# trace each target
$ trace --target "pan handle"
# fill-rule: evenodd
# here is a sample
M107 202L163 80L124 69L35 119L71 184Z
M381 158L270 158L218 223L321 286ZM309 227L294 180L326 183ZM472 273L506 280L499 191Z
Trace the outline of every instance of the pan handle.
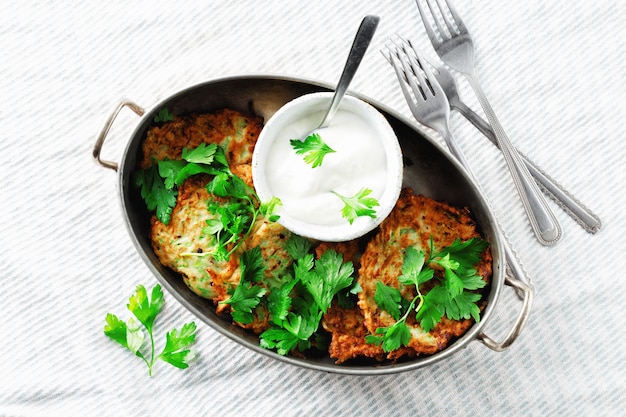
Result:
M518 293L523 302L521 310L514 326L506 337L503 342L497 342L482 332L477 335L477 339L481 341L487 347L497 352L501 352L507 349L516 339L520 334L530 314L530 310L532 305L534 289L531 285L510 277L506 276L504 283L514 288Z
M93 153L93 157L96 163L97 163L103 167L117 171L118 167L118 163L100 159L100 155L104 141L115 119L121 110L123 108L127 106L134 111L137 115L142 116L145 112L143 108L128 99L122 99L105 123L105 124L98 137L94 146Z

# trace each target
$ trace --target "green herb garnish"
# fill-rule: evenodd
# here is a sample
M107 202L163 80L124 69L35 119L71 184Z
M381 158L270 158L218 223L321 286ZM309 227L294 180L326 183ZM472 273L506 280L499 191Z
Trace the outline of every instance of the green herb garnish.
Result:
M380 205L378 200L372 197L368 197L372 191L371 189L363 188L354 195L349 198L333 191L331 192L339 197L343 201L345 205L342 210L342 217L346 218L351 225L358 216L368 216L372 218L376 218L376 210L372 208Z
M215 144L202 144L194 149L183 148L181 160L167 160L157 161L149 168L134 172L134 184L141 189L141 194L149 210L156 210L157 219L165 224L170 224L172 211L175 206L179 186L192 175L207 174L213 177L206 187L207 191L215 196L225 198L226 202L213 200L208 203L207 208L216 217L208 221L204 231L216 237L217 247L213 252L205 252L193 256L203 256L212 255L218 260L226 260L239 247L249 234L259 214L263 214L271 221L275 221L280 217L276 214L281 205L280 201L277 197L262 205L255 191L231 171L223 149Z
M174 120L174 115L170 113L168 109L166 108L162 108L154 117L154 119L153 119L155 123L165 122Z
M157 360L161 360L181 369L186 369L196 356L196 352L189 348L195 341L195 336L196 327L195 322L184 324L180 330L175 328L166 333L166 343L161 353L155 357L155 343L153 334L155 319L165 305L160 285L157 284L152 290L149 299L146 289L143 285L138 285L135 293L130 298L127 307L135 317L130 318L125 322L109 312L106 317L106 324L104 328L105 335L121 345L140 358L146 363L150 377L153 373L153 366ZM143 326L149 337L150 343L149 352L143 350L145 335L139 324Z
M260 282L263 278L265 266L259 246L245 252L241 255L240 262L240 271L241 269L240 281L236 288L232 292L230 298L220 303L223 304L230 304L232 309L232 313L233 320L243 324L251 324L254 320L254 316L253 311L260 302L262 296L266 294L267 290L256 283Z
M366 336L366 342L382 346L383 350L388 352L408 345L411 335L406 321L411 313L415 313L415 318L425 332L431 331L441 320L444 315L450 319L455 320L474 318L477 322L480 321L480 312L477 302L481 299L481 295L470 291L482 288L487 284L474 268L480 259L480 255L489 245L485 240L474 238L464 242L457 239L449 246L436 252L431 236L430 243L430 254L428 258L423 250L418 250L413 247L408 247L405 253L402 272L398 279L402 285L414 286L417 295L410 301L403 299L399 289L377 283L374 300L380 308L388 312L396 321L393 325L376 329L375 334ZM422 284L431 281L435 277L438 281L425 295L421 292ZM444 272L443 277L436 276L433 266L441 267Z
M313 133L305 138L305 140L294 139L290 140L290 143L297 155L304 155L304 162L311 165L315 168L321 165L326 154L336 152L326 144L318 133Z
M337 295L345 291L354 293L355 284L353 263L349 262L343 262L342 256L334 250L328 250L319 259L314 260L313 254L309 253L311 246L307 240L296 235L292 235L287 243L286 249L294 259L292 270L293 277L285 282L282 286L273 290L267 297L267 305L270 315L271 327L260 335L260 346L269 349L275 349L280 355L286 355L293 350L305 350L311 347L315 342L322 316L326 312Z
M134 183L136 187L140 188L141 195L149 211L156 211L156 215L159 220L165 224L169 224L171 217L172 211L176 203L177 191L170 187L166 187L164 179L159 173L158 165L153 165L149 168L135 172L134 179Z

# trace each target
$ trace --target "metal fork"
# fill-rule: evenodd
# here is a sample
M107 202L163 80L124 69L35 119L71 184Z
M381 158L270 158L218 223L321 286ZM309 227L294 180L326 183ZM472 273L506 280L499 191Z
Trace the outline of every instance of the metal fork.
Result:
M519 155L529 172L533 177L542 191L555 202L586 231L592 234L598 232L602 224L599 218L546 173L535 163L518 150ZM448 99L451 109L460 113L497 147L497 140L493 131L488 123L461 100L455 78L451 72L442 65L437 65L424 56L423 60L429 64L432 71ZM411 41L399 37L402 41L412 45Z
M462 151L458 146L449 128L450 106L447 98L428 65L416 50L410 45L404 43L394 46L387 46L387 50L382 53L394 68L402 90L410 109L417 121L439 133L444 139L453 154L478 184ZM501 235L507 264L510 274L517 280L530 284L531 283L498 224L498 229Z
M475 92L493 130L497 141L513 179L534 232L539 242L545 245L552 245L557 243L562 236L561 227L541 194L537 185L531 177L519 154L506 134L475 76L474 65L474 46L470 34L459 15L448 0L426 0L430 13L416 0L419 11L427 33L435 50L444 63L464 74ZM444 24L440 23L439 15Z

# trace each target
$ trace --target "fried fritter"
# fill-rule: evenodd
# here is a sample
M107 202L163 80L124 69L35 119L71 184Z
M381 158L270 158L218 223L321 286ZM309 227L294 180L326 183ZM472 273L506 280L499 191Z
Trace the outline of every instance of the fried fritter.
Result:
M381 361L385 358L385 354L382 348L373 344L367 344L364 337L370 333L364 323L364 318L359 308L344 308L334 305L328 309L327 313L323 316L322 325L325 330L331 333L331 341L328 348L330 357L336 359L336 363L339 364L351 359L362 357L372 358Z
M264 216L259 216L246 240L226 261L218 261L211 255L217 246L217 239L212 235L204 232L206 221L215 217L206 207L211 200L226 201L208 193L205 186L209 178L196 176L185 181L179 189L176 205L172 212L170 224L165 225L152 216L151 239L154 251L162 264L181 274L188 287L199 296L213 300L219 314L231 310L229 305L219 303L230 297L230 292L238 285L241 274L239 258L242 252L258 246L266 265L265 276L268 286L280 286L292 259L283 247L291 233L278 223L268 221ZM260 314L260 318L250 325L242 326L260 332L267 327L267 314Z
M154 215L151 220L151 238L153 249L162 264L180 273L191 290L203 297L222 301L228 297L227 290L239 282L240 271L237 257L232 257L227 261L216 262L211 254L217 245L213 236L202 231L207 221L216 217L208 211L207 206L212 197L205 188L208 178L197 176L189 179L182 184L178 191L177 202L172 212L170 223L166 225L161 223Z
M142 145L143 158L140 162L140 168L147 168L151 166L152 160L181 159L182 150L185 146L190 149L195 148L202 143L217 143L224 149L231 168L238 165L251 163L253 150L263 125L263 118L258 116L249 116L230 109L224 109L208 114L178 116L172 121L151 127L147 133Z
M284 243L291 234L279 224L258 216L249 235L240 247L226 261L217 261L212 255L218 245L215 236L204 231L208 221L217 218L208 209L209 201L228 203L227 199L211 195L205 187L211 177L204 175L196 175L186 180L178 189L177 202L172 211L170 223L166 225L157 220L156 215L151 218L151 238L153 249L162 264L181 274L188 287L199 296L213 300L218 314L230 311L230 305L219 303L228 299L240 280L241 272L239 258L243 251L259 246L266 265L265 275L268 286L280 285L284 270L293 262L284 248ZM247 116L233 110L225 109L212 114L193 115L176 117L174 121L155 126L149 130L143 143L143 154L142 167L150 166L153 160L180 159L184 147L191 149L203 143L215 143L223 147L232 172L252 187L251 161L252 153L262 126L262 117ZM243 326L258 333L267 328L267 312L260 311L253 323Z
M429 241L432 235L435 247L449 246L457 238L466 240L479 235L467 209L461 209L413 193L410 189L404 189L394 209L388 218L383 221L377 234L369 241L366 249L360 259L359 280L362 290L358 295L360 311L335 308L331 309L324 319L324 327L333 334L329 354L340 363L359 356L366 356L378 359L397 359L401 357L434 353L445 348L452 339L463 334L473 324L471 320L454 321L444 317L434 329L427 333L413 320L407 320L411 333L411 340L408 346L386 354L379 348L365 342L365 335L374 333L378 327L386 327L395 323L392 317L378 307L374 300L376 281L400 289L405 298L410 299L415 296L413 288L402 286L397 279L401 275L405 249L410 246L429 252ZM488 250L483 254L477 269L485 281L489 281L491 274L491 256Z

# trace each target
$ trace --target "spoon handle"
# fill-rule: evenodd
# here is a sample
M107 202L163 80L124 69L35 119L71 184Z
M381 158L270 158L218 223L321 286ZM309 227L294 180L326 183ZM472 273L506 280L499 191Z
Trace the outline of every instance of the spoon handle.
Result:
M378 16L368 15L362 21L356 34L343 70L330 105L319 128L327 127L330 121L334 115L344 95L358 68L373 37L380 20Z

